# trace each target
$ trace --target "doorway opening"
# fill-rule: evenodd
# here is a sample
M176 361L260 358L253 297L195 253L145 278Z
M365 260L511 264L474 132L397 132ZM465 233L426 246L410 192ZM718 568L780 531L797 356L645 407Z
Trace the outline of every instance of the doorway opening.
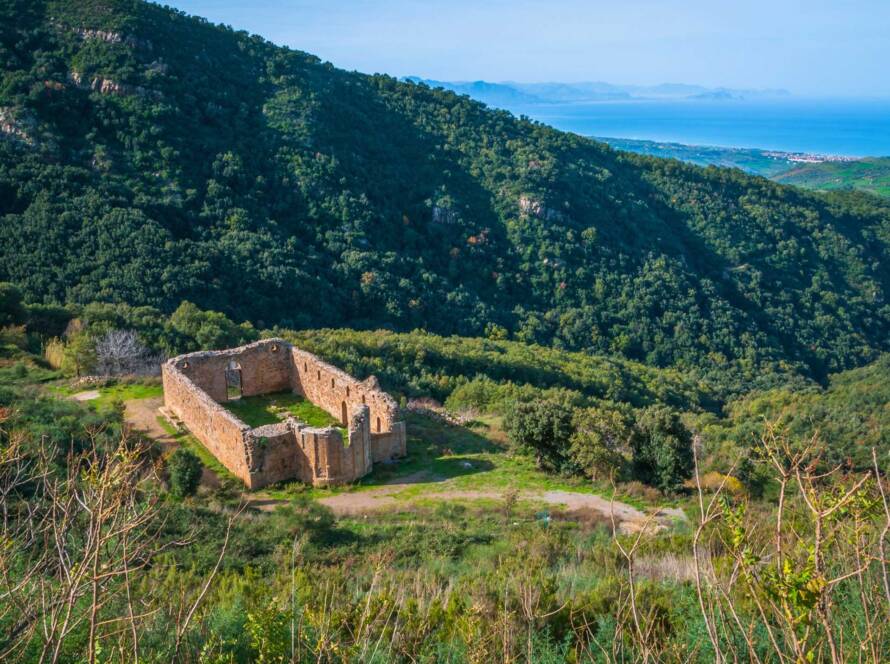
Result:
M240 364L234 361L230 361L227 366L225 371L226 387L226 396L229 401L240 399L242 396L242 373Z
M341 401L341 421L344 426L348 424L348 419L347 406L345 401Z

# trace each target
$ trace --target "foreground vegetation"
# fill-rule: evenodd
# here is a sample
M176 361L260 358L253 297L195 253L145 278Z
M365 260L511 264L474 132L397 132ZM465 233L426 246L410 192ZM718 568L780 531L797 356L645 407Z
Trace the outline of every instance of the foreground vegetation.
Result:
M9 386L2 395L0 489L2 508L0 651L5 661L360 662L430 662L809 661L881 661L890 646L889 601L880 560L886 560L887 486L876 483L874 472L826 476L818 472L818 441L795 441L772 429L762 433L755 457L775 487L775 499L759 500L726 491L726 485L703 486L682 499L692 522L667 532L614 533L608 517L553 512L545 518L508 495L495 503L439 504L337 520L306 496L269 512L244 507L237 495L219 489L181 498L182 463L174 456L161 465L142 440L124 436L115 412L99 416L85 406L41 395L34 382L54 377L21 357L0 369Z
M417 478L397 493L398 509L337 519L316 500L320 493L289 486L270 492L280 505L246 507L235 483L197 488L199 460L182 449L171 454L128 432L117 396L136 399L157 394L150 379L99 388L100 399L82 404L61 398L76 390L58 383L61 372L26 350L36 325L3 347L0 367L0 497L4 516L0 556L0 656L9 661L358 662L503 662L881 661L890 646L888 599L881 562L886 560L886 479L879 469L886 460L886 360L833 378L827 387L776 388L733 401L724 413L678 373L659 382L644 366L501 341L329 330L293 334L295 339L361 375L378 369L407 406L435 407L434 396L476 420L449 426L424 413L410 414L410 458L402 466L378 469L358 491L396 479ZM684 508L689 520L667 529L615 530L608 515L546 507L522 498L518 490L612 491L605 467L617 480L618 498L644 507L669 501ZM223 336L244 331L211 312L189 309L189 314L145 328L145 339L195 343L179 329ZM838 440L868 453L828 476L838 444L813 435L823 422ZM111 309L92 308L105 314L79 319L75 334L87 341L106 332ZM487 496L450 502L423 501L437 486ZM779 421L765 430L762 415Z
M817 195L730 171L624 154L427 87L340 71L317 59L138 0L0 1L0 465L0 660L28 662L689 662L883 662L890 647L887 474L890 389L890 206L875 197L849 193ZM362 379L374 372L408 411L411 455L402 465L378 467L356 493L399 479L400 510L334 518L315 491L294 484L247 496L193 437L160 424L162 444L131 430L124 401L158 397L157 365L166 355L234 346L272 334L284 336ZM671 503L688 517L665 531L658 520L624 529L600 512L543 507L526 494L550 489L611 492L641 508ZM273 396L234 405L257 423L302 405ZM458 503L422 500L433 482L464 492ZM79 404L68 396L97 389L98 399Z

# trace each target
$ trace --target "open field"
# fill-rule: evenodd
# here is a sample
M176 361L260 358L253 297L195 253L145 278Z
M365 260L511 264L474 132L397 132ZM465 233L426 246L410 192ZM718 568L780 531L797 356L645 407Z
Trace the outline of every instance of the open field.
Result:
M846 162L829 162L798 165L784 172L774 175L773 179L781 183L822 190L840 190L853 189L866 191L881 196L890 197L890 157L872 158Z

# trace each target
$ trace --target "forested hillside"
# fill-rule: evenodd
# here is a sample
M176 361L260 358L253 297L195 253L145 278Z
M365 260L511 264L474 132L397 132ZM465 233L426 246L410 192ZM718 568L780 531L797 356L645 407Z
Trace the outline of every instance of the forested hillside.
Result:
M345 72L307 55L161 7L131 0L3 0L0 6L0 279L17 283L32 303L126 302L171 312L185 299L262 327L374 326L502 338L626 356L656 366L690 367L717 385L737 389L754 381L770 384L769 372L801 371L815 378L867 362L890 348L890 204L855 194L818 195L728 170L705 169L613 151L603 144L494 111L464 97L389 78Z

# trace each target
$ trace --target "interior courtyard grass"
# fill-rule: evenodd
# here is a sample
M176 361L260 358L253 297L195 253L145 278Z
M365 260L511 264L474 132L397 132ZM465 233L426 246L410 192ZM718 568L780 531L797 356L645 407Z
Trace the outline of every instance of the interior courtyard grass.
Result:
M221 404L249 426L256 427L281 422L288 414L313 427L331 427L342 428L342 423L323 409L300 396L291 392L276 393L245 397L226 402Z

